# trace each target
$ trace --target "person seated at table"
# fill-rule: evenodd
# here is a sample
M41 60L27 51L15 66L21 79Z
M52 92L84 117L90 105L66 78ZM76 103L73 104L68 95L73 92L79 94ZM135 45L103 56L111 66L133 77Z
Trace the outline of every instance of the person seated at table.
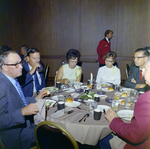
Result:
M143 76L145 69L145 65L147 61L148 55L149 57L149 52L143 48L140 48L136 50L133 59L134 57L134 61L135 65L132 72L129 76L125 82L125 87L136 89L138 89L138 91L145 91L143 92L150 90L150 87L147 85L146 85L144 76Z
M81 80L82 71L81 67L77 65L78 62L80 58L80 52L78 50L74 49L71 49L67 52L66 57L67 64L61 66L58 71L56 79L56 82L60 82L62 84L68 84L70 80L80 82Z
M107 53L106 54L104 57L105 62L106 66L100 67L98 70L97 76L96 78L96 82L99 83L112 83L118 85L120 84L121 80L120 69L115 66L113 66L113 65L116 60L116 56L117 56L115 52L111 51Z
M20 84L22 87L23 92L25 96L26 97L30 97L34 95L36 95L36 93L40 90L45 87L45 80L44 76L43 67L40 63L40 53L38 49L32 48L28 50L27 56L28 62L24 63L23 66L22 76L18 78L18 80Z
M28 46L26 45L22 45L20 49L21 57L21 58L23 62L27 62L28 60L27 61L27 56Z
M122 139L126 142L125 149L149 149L150 147L150 117L150 91L148 91L140 95L135 104L134 110L134 114L131 120L131 123L126 123L121 120L118 116L111 108L107 111L105 116L110 124L109 127ZM147 84L150 86L150 57L148 57L148 60L145 66L144 76ZM116 140L115 140L116 142L118 141Z

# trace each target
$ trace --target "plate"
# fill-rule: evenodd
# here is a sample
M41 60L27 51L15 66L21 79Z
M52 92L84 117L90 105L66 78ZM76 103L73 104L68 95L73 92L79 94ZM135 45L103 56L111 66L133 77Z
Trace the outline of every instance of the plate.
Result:
M68 89L64 89L63 91L68 92L74 92L76 90L72 88L66 88Z
M109 103L113 103L111 102L115 99L111 98L106 98L105 101Z
M110 91L110 89L109 91L107 87L100 89L107 92L111 92L115 90Z
M64 96L62 95L58 95L51 97L53 100L57 101L58 100L58 96Z
M103 99L107 98L109 96L105 95L99 95L100 98Z
M106 94L106 92L102 91L97 91L97 94L102 95Z
M84 83L80 82L74 82L74 85L82 85Z
M117 100L119 104L123 105L125 105L121 103L122 100L126 100L124 99L120 99L118 100Z
M81 86L82 89L86 89L87 87L87 85L85 85Z
M57 91L59 89L55 87L45 87L45 89L49 90L51 92Z
M84 91L82 88L81 88L75 90L77 91L75 92L80 93Z
M82 103L75 101L71 102L73 103L69 103L65 102L65 106L72 107L76 107L80 105Z
M131 121L131 120L133 116L133 110L121 110L117 112L118 116L119 117L125 120L127 120Z
M48 99L46 101L45 99L45 104L46 106L50 105L51 108L56 102L56 101Z
M101 110L103 113L103 109L105 109L106 112L110 107L111 109L111 107L104 105L98 105L97 108Z
M137 90L129 88L122 88L122 89L125 93L130 94L131 91L133 91L133 94L136 94Z

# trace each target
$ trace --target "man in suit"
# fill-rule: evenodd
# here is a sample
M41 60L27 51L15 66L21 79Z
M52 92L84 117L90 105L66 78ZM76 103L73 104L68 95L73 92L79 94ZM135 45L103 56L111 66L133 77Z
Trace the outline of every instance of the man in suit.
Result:
M109 126L120 138L126 142L124 149L149 149L150 147L150 105L150 91L148 91L140 95L135 104L134 111L134 115L132 119L131 118L131 123L126 123L119 119L117 114L111 109L108 109L108 110L105 116L110 124ZM146 82L150 87L150 56L145 66L144 77L146 81ZM120 141L118 137L118 140L117 138L113 141L117 142Z
M147 85L146 85L144 76L143 76L145 69L145 65L147 61L148 55L149 57L149 52L143 48L140 48L136 50L133 58L134 58L135 67L134 67L132 72L125 82L125 87L136 89L138 89L138 91L144 91L144 92L148 90L150 90L150 87Z
M16 78L17 77L21 75L22 75L22 68L21 59L19 55L15 52L11 51L7 51L0 55L0 65L1 69L0 76L0 133L1 141L3 142L6 149L30 149L31 145L35 143L34 134L34 130L35 126L33 122L33 114L37 114L38 110L35 102L39 99L42 99L46 94L46 90L41 90L37 97L31 97L25 98L21 89L21 87L18 82Z
M111 47L110 42L110 40L113 36L113 31L111 30L106 30L105 33L105 38L100 41L98 47L97 46L98 59L99 63L99 67L101 67L105 65L105 60L103 58L107 52L109 52L111 50L110 45Z
M18 78L19 82L22 87L22 89L24 93L25 97L30 97L34 95L36 95L36 93L40 90L45 87L45 81L43 69L42 65L40 63L40 53L38 49L37 49L32 48L28 50L27 56L28 62L24 63L23 66L22 76Z

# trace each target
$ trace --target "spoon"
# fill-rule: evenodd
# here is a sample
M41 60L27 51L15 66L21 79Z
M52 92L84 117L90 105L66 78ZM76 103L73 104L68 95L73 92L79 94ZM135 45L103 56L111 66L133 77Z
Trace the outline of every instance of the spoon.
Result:
M85 122L87 117L89 117L89 113L88 113L85 118L84 121Z

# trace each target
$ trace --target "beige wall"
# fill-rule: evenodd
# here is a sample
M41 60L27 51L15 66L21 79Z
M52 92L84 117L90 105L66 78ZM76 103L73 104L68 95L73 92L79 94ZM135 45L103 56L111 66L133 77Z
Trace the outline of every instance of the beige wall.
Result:
M26 44L31 47L36 47L41 51L42 61L50 64L50 72L49 76L55 76L55 72L59 69L61 62L69 48L77 48L82 54L81 60L83 60L82 66L85 82L89 77L91 72L93 72L95 77L97 73L98 65L95 61L97 60L97 54L96 49L99 42L104 36L104 30L111 29L115 32L111 42L111 49L117 53L118 57L117 59L118 65L121 70L122 79L126 79L125 70L125 63L131 63L134 52L137 48L148 46L150 37L150 16L149 18L150 11L149 9L150 1L148 0L82 0L35 0L22 0L15 3L11 2L12 3L5 2L3 3L7 9L2 11L0 25L2 27L0 36L2 39L0 44L7 44L17 51L22 44Z

